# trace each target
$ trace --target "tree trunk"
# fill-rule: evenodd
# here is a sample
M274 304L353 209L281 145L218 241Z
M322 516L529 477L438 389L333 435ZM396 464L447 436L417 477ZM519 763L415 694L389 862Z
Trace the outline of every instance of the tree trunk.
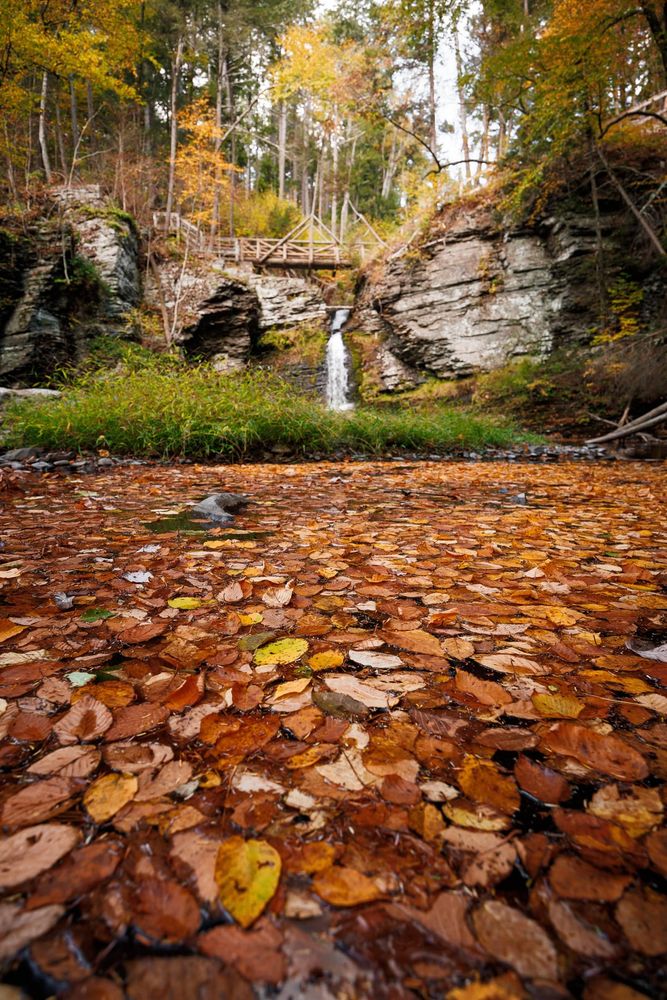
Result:
M647 22L655 43L658 49L662 64L665 83L667 83L667 3L663 3L663 8L662 13L658 13L653 3L649 0L645 2L640 3L640 7L645 19Z
M172 63L172 72L170 110L170 146L169 169L165 229L169 231L174 202L176 163L178 132L178 97L184 42L181 35L178 39L175 57Z
M78 109L78 104L76 90L75 78L71 74L69 78L70 98L71 141L73 154L76 148L79 140Z
M461 134L463 158L465 162L465 175L467 182L471 179L470 156L470 147L467 126L467 117L464 91L462 82L463 74L463 69L458 28L457 26L454 31L454 42L457 78L457 90L459 110L459 119Z
M279 198L284 199L285 195L286 144L287 138L287 109L286 102L282 100L279 106L278 131L278 189Z
M483 161L488 160L489 142L490 114L488 105L484 103L482 115L482 135L480 140L479 163L477 167L476 176L477 181L481 176L484 165Z
M56 140L59 157L61 173L65 181L68 171L62 123L62 118L60 104L60 88L58 83L55 94L54 102L56 125Z
M92 122L95 116L95 112L93 92L91 83L88 79L86 83L87 117L88 122ZM91 129L89 138L91 150L95 150L96 146L94 131Z
M430 1L428 11L428 34L427 38L428 64L429 113L429 144L435 159L437 159L437 112L436 97L435 64L437 49L435 26L435 16L433 0Z
M47 130L46 123L46 116L48 96L48 73L46 70L42 76L42 81L39 111L38 132L38 137L44 174L47 184L51 183L52 176L49 156Z
M331 206L331 229L334 237L337 237L338 225L338 202L337 198L338 176L339 155L338 136L333 132L331 139L332 165ZM334 130L337 125L337 118L334 124Z
M216 236L219 228L222 174L219 162L222 146L223 91L226 73L226 58L224 48L223 15L222 3L219 1L217 10L218 24L218 44L216 88L215 122L216 132L214 143L214 150L216 155L214 200L211 224L211 236L213 240Z

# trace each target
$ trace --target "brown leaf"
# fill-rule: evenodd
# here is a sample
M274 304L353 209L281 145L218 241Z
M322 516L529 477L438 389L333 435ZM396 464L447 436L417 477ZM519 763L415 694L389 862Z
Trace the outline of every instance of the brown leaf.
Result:
M2 902L0 906L0 960L10 959L25 946L51 929L65 912L62 906L49 906L30 911L23 911L20 903L10 903Z
M557 895L569 899L611 902L618 900L632 880L631 876L614 874L607 871L602 871L573 855L562 854L557 857L549 872L549 882Z
M76 778L57 776L29 784L5 800L0 817L0 823L9 828L14 828L32 825L53 817L69 808L78 794L84 789L86 783Z
M514 775L520 787L535 798L547 804L553 804L565 801L571 796L571 790L568 781L559 773L536 762L521 754L517 759L514 769Z
M522 976L535 979L558 980L558 966L556 949L542 927L515 908L495 900L486 902L473 913L473 922L480 944L492 957L513 967Z
M68 745L95 740L108 731L113 721L112 715L108 708L93 697L86 695L79 701L54 725L53 730L62 744Z
M390 907L390 912L407 919L416 921L436 936L440 938L453 948L463 948L473 952L479 952L479 947L468 925L467 916L470 906L470 898L459 892L441 892L429 910L423 911L401 904Z
M141 884L135 895L132 908L132 917L137 930L146 938L173 944L188 938L198 930L200 923L200 914L199 907L194 898L185 888L175 881L159 879L149 879Z
M399 649L430 655L444 656L440 641L434 636L422 630L393 631L379 631L378 636L389 645Z
M634 781L641 780L648 776L649 770L646 761L642 755L619 737L611 734L603 735L582 725L574 723L559 723L546 730L542 736L540 746L558 754L571 757L588 767L624 781Z
M50 868L76 845L80 838L80 832L73 827L59 824L45 824L26 828L0 841L0 888L11 888L18 886Z
M56 774L62 777L72 777L81 778L86 777L98 768L101 758L101 754L97 749L90 747L69 746L56 750L37 760L27 769L28 773L40 775L49 775Z
M567 903L557 900L550 900L548 906L549 918L561 941L574 951L582 955L608 960L612 959L618 952L618 948L594 928L581 920Z
M647 887L638 887L627 891L616 907L616 918L632 948L645 956L658 956L667 952L667 898Z
M521 801L515 781L511 776L503 774L497 765L491 761L479 759L469 754L464 760L462 768L458 775L458 781L459 785L467 796L475 801L485 803L504 813L510 814L517 810Z
M114 770L131 773L139 773L147 769L156 767L168 762L173 759L173 750L168 745L159 743L138 744L118 742L110 744L103 749L103 756L106 764Z
M456 670L455 685L458 690L475 698L480 704L493 706L507 704L512 701L512 697L501 685L489 680L480 679L468 671L461 669Z
M169 717L169 711L166 707L155 704L143 703L119 709L114 714L112 727L106 732L105 741L109 742L137 736L150 731L164 723Z
M96 841L77 849L56 868L40 878L26 905L28 909L55 903L65 903L82 895L110 877L116 869L125 851L125 846L119 841L110 838Z
M135 797L136 802L148 801L170 794L190 780L192 773L192 765L185 761L180 760L168 763L157 772L143 771L139 777L137 793Z
M166 958L144 958L126 962L127 978L125 993L127 1000L148 1000L154 998L161 1000L221 1000L226 997L235 1000L253 1000L255 995L250 985L232 968L222 968L217 960L200 956L179 956Z
M256 982L280 983L286 976L286 961L280 949L283 938L277 928L267 918L262 918L253 929L246 930L233 926L219 926L200 935L197 940L199 949L206 955L216 957L231 965L248 980Z

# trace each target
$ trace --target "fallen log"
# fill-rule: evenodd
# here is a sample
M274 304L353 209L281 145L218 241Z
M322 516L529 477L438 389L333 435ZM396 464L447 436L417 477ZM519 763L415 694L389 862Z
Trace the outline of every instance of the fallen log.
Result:
M640 417L617 429L597 438L587 440L585 444L601 444L620 439L646 430L667 421L667 402L662 404Z

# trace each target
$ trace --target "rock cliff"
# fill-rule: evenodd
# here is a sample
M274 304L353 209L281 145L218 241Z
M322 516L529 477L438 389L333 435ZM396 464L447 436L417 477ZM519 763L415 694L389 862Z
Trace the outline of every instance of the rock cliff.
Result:
M55 190L49 217L23 236L0 240L0 275L3 279L3 293L0 297L0 385L30 384L58 366L76 361L85 350L85 340L101 331L123 335L128 313L140 302L141 292L138 263L139 240L131 220L108 203L96 187Z
M494 368L523 355L542 356L563 342L587 342L598 319L594 277L597 240L595 220L577 213L555 215L530 228L502 230L488 209L472 206L434 221L434 235L416 248L410 246L387 260L380 279L366 280L358 302L355 319L360 328L380 335L382 345L377 358L380 377L388 391L409 379L410 370L415 381L425 373L448 379ZM601 220L603 244L609 256L620 253L616 242L623 230L623 216L613 204Z

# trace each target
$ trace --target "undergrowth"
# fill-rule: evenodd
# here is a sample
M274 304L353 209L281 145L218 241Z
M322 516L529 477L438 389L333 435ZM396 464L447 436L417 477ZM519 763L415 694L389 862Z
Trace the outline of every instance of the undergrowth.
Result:
M447 453L460 450L510 446L527 439L514 426L493 418L444 407L425 413L410 410L385 412L365 408L341 414L328 411L314 395L297 393L291 384L263 370L223 376L204 364L188 367L166 357L141 365L137 350L131 354L132 363L119 365L110 372L88 371L65 383L63 395L59 400L15 402L6 409L6 444L11 447L25 445L83 450L106 449L117 455L235 460L256 456L277 447L301 456L324 456L349 452L379 455L407 451Z

